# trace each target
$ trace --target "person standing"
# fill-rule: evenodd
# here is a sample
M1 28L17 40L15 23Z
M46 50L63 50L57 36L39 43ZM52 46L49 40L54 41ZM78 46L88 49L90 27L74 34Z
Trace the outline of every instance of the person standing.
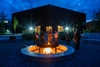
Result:
M70 47L70 39L67 31L65 36L66 38L66 45L69 45Z
M48 42L51 43L52 43L52 37L53 39L51 28L48 33Z
M40 38L41 43L44 43L44 33L42 32L41 31Z
M75 45L75 49L79 49L80 48L80 44L81 36L79 32L77 31L78 32L74 32L74 36L73 40Z
M54 37L55 45L58 45L58 32L56 30L54 33Z
M39 36L37 32L36 33L34 36L34 44L38 44L39 42Z

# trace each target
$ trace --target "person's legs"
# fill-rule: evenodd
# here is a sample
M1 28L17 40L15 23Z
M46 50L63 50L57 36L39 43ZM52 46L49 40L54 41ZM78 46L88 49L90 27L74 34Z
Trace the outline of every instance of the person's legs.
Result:
M68 44L70 47L70 40L68 40Z
M36 44L36 40L34 38L34 46Z
M70 40L66 40L66 45L69 45L70 47Z
M68 45L67 39L66 41L66 45Z
M37 41L37 45L39 42L39 38Z
M79 49L79 40L76 44L76 49Z
M80 42L78 41L77 45L77 49L81 48L80 47Z
M55 38L55 45L58 45L58 38Z

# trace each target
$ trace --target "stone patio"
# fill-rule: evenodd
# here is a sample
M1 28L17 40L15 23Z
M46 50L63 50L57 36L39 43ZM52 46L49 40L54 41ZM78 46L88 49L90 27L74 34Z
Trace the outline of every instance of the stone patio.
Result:
M22 41L9 42L5 43L7 42L0 43L0 67L100 67L100 45L95 44L83 43L80 44L80 50L75 50L74 56L70 59L57 62L52 62L48 63L44 62L46 63L31 61L30 61L24 58L21 53L20 51L23 46L24 48L24 45L32 45L33 43L33 41L29 40L31 41L27 41L21 40ZM59 41L60 44L64 44L67 42L63 41ZM73 42L71 42L71 46L73 46Z

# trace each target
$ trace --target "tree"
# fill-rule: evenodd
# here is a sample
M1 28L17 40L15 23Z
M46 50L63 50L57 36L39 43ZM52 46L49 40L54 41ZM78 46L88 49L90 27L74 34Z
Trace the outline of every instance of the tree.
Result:
M100 8L98 11L93 14L93 18L95 21L95 29L98 31L96 32L100 32Z
M5 32L5 27L4 22L7 16L6 14L5 16L5 13L2 9L2 12L0 14L0 34L4 34Z
M100 8L98 11L93 14L93 19L95 20L99 20L100 22Z
M14 17L14 21L13 25L14 33L16 32L16 29L18 25L18 19L17 21L16 17Z
M7 14L6 16L4 10L2 10L2 12L0 14L0 22L4 22L7 16Z

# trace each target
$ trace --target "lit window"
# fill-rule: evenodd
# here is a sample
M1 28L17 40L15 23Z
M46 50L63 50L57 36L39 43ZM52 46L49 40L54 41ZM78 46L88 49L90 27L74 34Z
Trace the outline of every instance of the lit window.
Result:
M38 34L41 30L41 26L35 26L35 32L38 32Z
M51 29L52 32L52 26L46 26L46 32L47 32Z
M58 26L58 32L63 32L64 31L64 27L62 26Z

